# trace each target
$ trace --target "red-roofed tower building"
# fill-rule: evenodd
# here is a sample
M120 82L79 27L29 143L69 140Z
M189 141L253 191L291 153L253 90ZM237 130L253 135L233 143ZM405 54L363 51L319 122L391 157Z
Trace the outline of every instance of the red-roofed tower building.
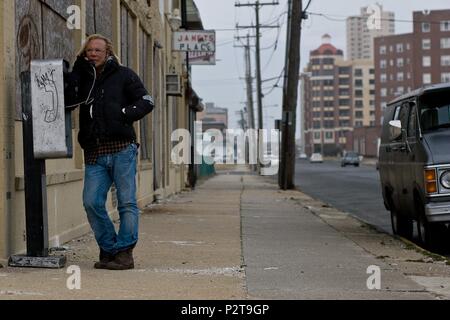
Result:
M326 34L322 38L322 44L316 49L310 52L310 60L305 70L306 76L301 77L302 81L308 81L308 90L304 94L304 98L301 107L304 114L304 122L303 124L305 135L304 147L307 154L318 152L326 156L333 156L342 153L346 148L347 139L351 136L353 129L352 84L352 67L351 62L344 61L343 51L332 45L330 35Z

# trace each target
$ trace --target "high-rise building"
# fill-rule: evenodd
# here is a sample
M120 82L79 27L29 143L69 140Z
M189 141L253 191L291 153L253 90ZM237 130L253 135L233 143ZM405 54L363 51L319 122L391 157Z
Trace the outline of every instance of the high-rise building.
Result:
M305 71L309 74L302 77L302 80L309 82L303 86L308 89L303 97L304 104L302 107L304 114L305 138L305 149L306 153L310 154L314 152L319 152L325 155L335 155L343 151L346 141L346 133L352 130L353 126L352 97L353 93L352 88L352 70L351 63L343 60L343 51L337 48L330 43L331 37L327 34L322 37L322 45L318 48L310 52L310 60Z
M381 124L383 111L389 101L407 92L423 86L443 82L450 82L450 10L437 10L426 13L419 11L413 13L413 33L379 37L374 40L374 56L376 93L375 99L376 113L376 123Z
M364 7L360 9L360 15L348 17L346 22L347 26L347 58L351 60L358 59L373 59L373 41L375 37L395 34L394 12L382 11L382 6L378 4L370 7ZM377 19L377 14L379 14L379 19Z
M300 77L303 91L301 95L302 129L304 127L304 138L302 144L306 153L320 152L326 155L336 155L351 150L359 151L370 150L370 148L360 147L361 143L354 144L353 133L355 129L364 129L375 125L375 73L372 60L366 59L344 60L343 51L338 49L331 44L329 35L324 35L322 45L317 49L310 52L310 60L304 72Z
M374 126L375 124L375 72L373 64L373 60L367 59L358 59L352 60L353 76L353 113L354 122L353 124L354 128Z

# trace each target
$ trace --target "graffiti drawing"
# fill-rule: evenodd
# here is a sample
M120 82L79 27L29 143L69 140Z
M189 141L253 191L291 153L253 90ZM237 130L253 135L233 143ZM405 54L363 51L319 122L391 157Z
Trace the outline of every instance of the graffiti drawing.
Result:
M57 118L58 113L59 101L57 86L54 79L53 75L56 70L52 69L42 74L35 74L34 77L38 87L40 89L51 94L52 95L51 104L50 106L41 104L41 108L45 111L44 121L48 123L54 122Z

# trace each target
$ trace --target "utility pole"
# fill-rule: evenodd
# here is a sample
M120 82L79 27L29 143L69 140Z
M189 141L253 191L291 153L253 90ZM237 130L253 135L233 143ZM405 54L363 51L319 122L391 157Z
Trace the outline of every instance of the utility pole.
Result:
M262 96L262 91L261 72L260 49L260 32L259 9L259 1L257 1L255 6L256 18L256 70L257 92L258 117L259 130L264 128L263 119Z
M250 37L251 36L247 35L247 44L245 47L246 74L247 90L247 109L249 120L249 127L252 129L256 128L255 127L254 109L253 94L253 90L251 66L250 43Z
M245 49L244 59L246 64L246 73L245 77L247 89L247 100L246 104L247 114L247 128L255 129L254 103L253 100L253 81L251 65L251 57L250 50L251 46L250 43L250 39L256 36L250 36L248 33L246 37L238 37L240 36L235 37L238 41L242 38L246 38L246 45L240 46L233 46L236 47L240 47ZM249 145L246 140L246 161L249 161ZM256 171L257 167L252 164L251 167L252 171Z
M240 110L239 113L240 117L241 115L241 120L239 121L239 125L240 124L243 131L245 131L247 128L247 123L244 116L244 110Z
M244 27L236 26L239 28L256 28L256 69L257 91L257 95L258 117L258 129L263 129L263 119L262 100L263 96L262 91L261 72L260 49L260 28L277 28L280 26L261 26L259 19L259 11L262 6L273 5L278 5L279 3L274 1L270 3L260 3L258 0L254 3L241 4L237 3L234 5L237 7L255 7L256 21L256 26Z
M246 44L242 46L235 45L234 47L239 48L245 48L244 55L244 60L246 65L245 70L245 76L247 95L247 100L246 104L248 117L247 118L248 128L255 129L254 105L253 96L253 81L251 65L251 60L250 49L251 47L250 42L250 38L255 36L246 35L248 36L244 37L237 36L234 38L238 41L243 38L246 39Z
M300 49L301 21L303 17L302 4L302 0L288 0L288 18L287 35L286 58L283 97L282 130L282 147L279 177L279 185L282 190L291 189L295 187L294 181L295 167L295 137L296 111L298 92L298 88L300 61Z

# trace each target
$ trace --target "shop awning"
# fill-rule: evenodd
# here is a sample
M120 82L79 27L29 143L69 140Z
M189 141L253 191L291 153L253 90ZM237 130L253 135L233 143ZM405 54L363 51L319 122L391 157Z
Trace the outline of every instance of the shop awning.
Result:
M194 1L195 0L186 0L187 22L187 29L190 30L204 30L201 18L200 13Z

